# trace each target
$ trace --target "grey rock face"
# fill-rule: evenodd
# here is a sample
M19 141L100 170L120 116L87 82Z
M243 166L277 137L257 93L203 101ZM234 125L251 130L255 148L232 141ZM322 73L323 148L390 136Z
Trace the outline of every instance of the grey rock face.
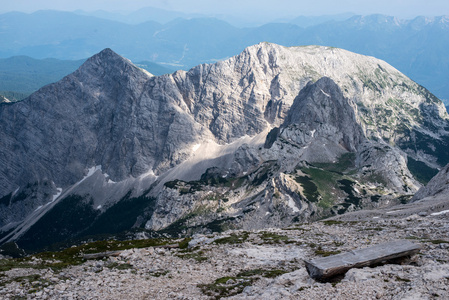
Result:
M36 181L45 177L53 179L57 186L66 187L80 180L85 174L85 170L93 166L101 165L103 170L115 181L123 180L131 176L135 177L153 168L173 164L182 159L185 154L179 152L199 134L198 126L191 121L170 98L158 91L165 90L169 93L173 90L172 82L163 78L153 78L110 50L106 49L90 59L78 70L61 81L43 88L27 99L14 105L1 105L1 130L3 145L2 154L4 166L1 171L2 190L6 191L12 187L20 186L29 181Z
M178 220L187 216L198 210L221 211L220 216L212 213L206 214L202 213L200 218L188 216L190 225L206 224L215 220L238 217L239 226L247 228L259 228L269 226L285 226L294 217L304 220L310 219L313 215L318 216L322 210L318 205L321 195L312 201L306 198L305 188L297 182L296 176L304 176L295 171L304 163L334 163L344 154L355 154L354 165L358 174L354 179L364 182L361 188L381 188L399 194L415 192L419 185L407 169L405 154L396 148L384 143L366 138L361 127L357 122L354 111L336 84L330 78L322 78L315 83L311 83L302 89L296 97L287 117L281 127L273 129L268 135L263 148L249 144L245 144L238 148L234 155L234 162L228 172L216 173L224 178L228 175L240 178L242 187L236 189L212 186L207 182L173 183L160 194L155 212L146 226L150 229L159 230ZM349 192L359 201L365 201L357 188ZM226 203L209 201L225 197ZM201 185L200 191L191 187ZM278 161L274 165L263 162ZM279 212L283 214L283 219L278 216ZM255 181L258 188L253 190ZM356 209L351 203L350 209ZM346 170L336 170L342 172Z
M434 177L430 180L428 184L420 189L414 196L412 200L419 200L428 197L441 196L449 194L449 163Z
M327 77L323 77L313 84L311 84L304 88L296 98L282 127L287 127L290 125L299 125L301 132L310 133L300 137L294 141L300 145L304 145L308 143L307 137L312 138L321 136L339 145L349 152L353 152L357 151L358 146L364 138L362 129L356 121L354 110L350 105L347 99L345 99L340 89L333 80Z
M33 200L30 194L21 199L22 205L29 205L31 211L44 203L52 201L59 187L66 197L87 174L89 169L100 165L106 183L82 191L94 196L94 205L112 204L119 199L96 199L112 193L100 192L114 182L128 188L136 198L146 192L157 198L154 212L146 228L160 229L205 207L205 217L199 216L193 223L211 221L215 218L238 218L241 226L256 227L263 223L286 224L295 217L306 219L316 212L322 212L331 205L330 194L325 197L319 183L317 202L309 201L304 183L295 182L295 178L314 177L302 173L309 163L338 164L342 157L350 158L338 173L351 179L353 189L346 188L357 199L374 195L372 191L363 196L362 189L377 186L385 194L398 195L415 191L419 186L407 168L407 155L433 167L449 162L448 148L444 147L449 141L447 112L441 102L430 93L384 62L338 49L317 46L288 48L272 44L264 43L247 48L240 55L215 64L198 66L187 72L181 71L155 78L108 49L92 57L78 70L57 83L45 87L20 103L0 103L0 198L24 191L27 184L49 182L52 189ZM211 166L218 169L216 178L227 183L212 188L213 183L197 182L203 188L185 194L185 184L198 180ZM24 220L27 214L16 215L13 196L0 203L2 215L17 216L13 218L1 218L0 225ZM185 182L171 189L163 186L165 182L182 178ZM334 199L343 199L347 193L337 189ZM320 165L319 170L331 172L328 165ZM215 194L213 201L207 196L209 191ZM120 195L126 194L122 187ZM321 202L326 197L326 206Z
M134 146L133 139L126 138L124 132L131 121L128 117L139 94L139 90L149 78L130 63L114 54L109 50L105 50L93 57L77 71L55 84L46 86L25 100L14 105L2 106L1 111L2 140L7 141L2 152L8 166L14 166L7 174L3 169L1 182L20 186L24 183L45 177L57 179L57 185L65 187L81 179L86 168L96 165L104 164L110 174L116 178L127 176L132 172L123 170L131 163L122 161L122 166L115 165L109 169L110 161L121 152L128 151Z

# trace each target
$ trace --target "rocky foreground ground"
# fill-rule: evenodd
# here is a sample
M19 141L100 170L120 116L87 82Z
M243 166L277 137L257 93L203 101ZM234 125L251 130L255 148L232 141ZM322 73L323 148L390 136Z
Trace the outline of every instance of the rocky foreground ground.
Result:
M419 213L398 214L398 209L381 213L363 214L363 221L355 214L351 219L347 215L343 221L336 219L292 226L288 228L256 231L231 231L220 234L197 235L181 248L157 247L135 248L121 251L117 256L110 256L100 259L90 260L60 268L50 268L52 262L37 256L24 262L1 259L0 298L5 299L221 299L421 299L449 299L449 212L441 209L439 213L423 211ZM351 250L397 239L409 239L422 245L422 251L404 264L387 264L375 267L349 270L344 277L325 283L315 281L308 276L303 260Z

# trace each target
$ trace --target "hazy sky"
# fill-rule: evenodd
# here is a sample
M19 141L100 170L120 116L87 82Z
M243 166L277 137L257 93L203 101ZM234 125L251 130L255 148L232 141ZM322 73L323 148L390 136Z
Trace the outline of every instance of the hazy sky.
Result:
M420 15L430 16L449 15L449 0L331 0L215 0L0 0L0 12L15 11L31 12L42 9L66 10L71 11L79 9L90 11L100 10L115 11L132 11L143 7L150 6L190 13L223 14L232 14L236 15L255 14L275 17L290 16L335 14L349 12L363 15L377 13L409 18Z

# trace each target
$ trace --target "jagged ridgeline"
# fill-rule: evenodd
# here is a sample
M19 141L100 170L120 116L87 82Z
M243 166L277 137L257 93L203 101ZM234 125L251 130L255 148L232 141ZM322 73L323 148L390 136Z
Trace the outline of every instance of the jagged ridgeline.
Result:
M2 229L1 243L16 241L20 247L32 250L41 249L51 244L91 236L113 235L131 230L178 235L201 231L218 231L234 228L254 229L311 220L368 207L375 208L395 201L404 203L443 166L449 162L449 119L442 101L383 61L334 48L313 46L289 48L269 43L262 43L246 49L239 55L215 64L199 65L191 70L155 77L108 49L88 59L77 71L58 82L44 87L23 101L0 104L0 225Z

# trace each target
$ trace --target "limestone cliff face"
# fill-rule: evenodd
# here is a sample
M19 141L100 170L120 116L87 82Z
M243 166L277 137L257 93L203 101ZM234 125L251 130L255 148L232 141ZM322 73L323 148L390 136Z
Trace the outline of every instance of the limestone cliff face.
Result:
M382 200L414 192L419 188L412 162L419 162L430 168L440 167L449 162L449 127L448 116L443 104L430 93L383 61L339 49L314 46L289 48L267 43L262 43L246 49L239 55L215 64L197 66L189 71L154 77L108 49L92 57L75 72L57 83L48 85L19 103L0 103L0 226L29 222L40 206L48 210L71 195L82 195L95 210L95 223L111 208L127 199L154 198L138 217L134 227L147 223L148 229L160 229L182 219L193 227L220 219L230 226L255 227L267 224L278 226L287 224L296 218L302 220L332 212L338 213L367 206L382 205ZM95 171L97 180L85 179Z
M89 168L100 165L113 181L123 180L129 177L136 177L160 165L169 165L181 160L187 144L195 140L196 136L201 134L201 126L197 124L181 110L174 97L166 97L175 90L172 81L161 78L156 78L136 67L129 61L107 49L90 59L78 70L57 83L46 86L23 101L10 105L1 105L2 165L0 176L2 195L31 181L38 181L45 177L51 180L59 187L65 188L81 180Z
M313 46L289 48L273 44L263 43L246 49L240 55L212 65L201 65L187 72L180 71L172 75L184 102L197 122L206 126L221 143L228 143L244 135L254 135L269 127L277 127L283 124L298 93L310 82L314 82L323 77L328 77L337 84L355 113L355 117L365 136L371 139L382 139L387 143L401 148L414 158L425 162L435 168L448 162L448 153L440 154L433 151L420 144L414 136L422 136L431 139L436 128L447 128L437 134L445 137L441 145L446 145L448 116L443 104L424 88L420 86L383 61L334 48ZM419 148L413 148L414 143Z
M355 113L348 100L343 95L340 89L333 80L327 77L323 77L313 84L310 84L300 92L296 98L282 127L285 128L294 127L294 129L290 129L290 136L285 135L285 138L289 138L303 147L319 136L342 148L346 152L356 152L361 141L365 139L361 126L356 121ZM291 135L291 131L296 131L295 140ZM324 160L329 162L329 159Z
M106 49L90 59L75 72L59 82L44 87L23 101L12 104L1 104L0 109L1 164L0 173L0 197L2 201L0 226L21 221L40 207L44 207L53 202L55 197L77 185L88 173L92 167L100 166L103 173L113 182L120 182L159 168L166 169L177 164L187 156L190 149L187 145L193 143L198 136L206 136L200 124L193 122L193 118L181 109L174 96L167 97L177 89L169 78L156 78L136 67L129 61L119 56L110 49ZM124 195L119 193L116 200ZM33 190L28 186L37 186Z

